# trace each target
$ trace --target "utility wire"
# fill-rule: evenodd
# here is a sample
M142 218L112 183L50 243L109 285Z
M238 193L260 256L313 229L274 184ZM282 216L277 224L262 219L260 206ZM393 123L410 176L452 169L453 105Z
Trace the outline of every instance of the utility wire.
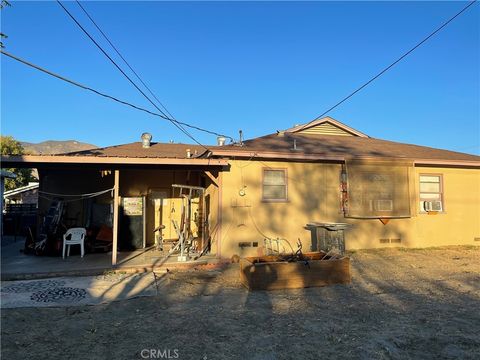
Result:
M157 105L150 99L122 69L108 54L98 43L86 30L68 10L59 0L56 1L59 5L65 12L76 24L83 32L97 47L110 61L123 75L150 103L157 108ZM168 116L164 112L160 110L161 113L166 117Z
M120 99L102 92L90 87L69 79L65 77L27 61L1 49L0 48L0 53L16 61L33 68L58 79L66 82L77 87L87 90L96 94L114 101L151 115L156 116L169 121L174 121L164 115L157 113L153 112L149 110ZM214 135L219 136L230 137L225 135L208 130L199 128L195 126L182 122L174 120L176 123L195 129Z
M235 141L233 137L221 134L207 130L202 128L177 121L177 120L155 94L140 76L134 69L120 52L116 46L111 41L106 34L95 21L92 17L83 6L80 1L76 0L76 2L78 5L94 25L123 61L147 90L164 110L168 114L170 118L178 123L178 124L189 127L196 130L206 132L217 136L221 136L225 137L229 139L233 142Z
M410 54L427 41L450 23L464 12L474 4L478 0L473 0L466 6L435 30L409 50L388 66L382 70L376 75L344 98L314 119L303 125L299 130L301 130L315 121L321 118L334 109L349 99L385 73Z
M187 124L177 121L176 119L169 111L145 82L129 63L112 42L83 6L79 0L75 1L78 5L106 40L136 77L153 97L163 109L169 116L173 120L179 124L184 126ZM233 137L228 136L214 132L191 125L187 125L191 128L209 133L218 136L222 136L227 138L234 142Z
M169 116L170 118L175 119L174 117L163 104L147 85L143 80L133 68L124 57L117 48L111 41L104 32L94 20L92 17L83 6L80 1L76 0L76 2L78 5L105 39L115 51L117 54L123 61L136 77L154 98Z
M59 0L56 1L62 8L66 13L76 24L84 33L97 47L110 61L139 92L162 114L166 117L168 116L152 101L122 69L108 54L95 40L81 24L77 20L66 8ZM180 125L175 123L176 122L171 121L178 129L198 144L203 147L208 151L209 149L197 140Z
M123 70L108 54L88 32L77 20L59 0L56 1L66 13L76 24L84 33L97 47L110 61L139 92L162 114L175 126L182 132L199 145L209 151L209 150L206 146L202 144L194 137L180 125L176 123L173 119L168 118L168 117L137 85Z

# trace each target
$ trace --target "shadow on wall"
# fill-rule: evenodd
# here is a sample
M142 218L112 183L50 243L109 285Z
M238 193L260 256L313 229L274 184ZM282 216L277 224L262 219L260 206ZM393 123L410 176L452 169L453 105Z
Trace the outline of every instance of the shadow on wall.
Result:
M341 165L330 163L289 163L254 161L237 161L232 164L231 173L226 173L224 177L231 177L224 189L233 188L233 191L224 195L223 231L222 238L224 256L235 254L242 256L250 256L261 255L265 238L285 238L291 246L285 245L285 250L296 249L297 240L301 241L304 251L311 250L311 234L304 226L311 221L328 222L346 222L353 225L353 229L347 229L345 233L347 249L354 242L357 248L382 246L379 239L401 239L401 244L393 244L397 246L408 246L412 224L407 221L393 218L386 226L377 219L360 220L345 218L341 209L340 180ZM286 168L288 183L288 202L262 202L262 171L269 168L273 169ZM258 248L238 246L244 243L258 243ZM240 195L241 188L245 190L245 196Z
M252 247L239 247L240 242L257 242L261 248L265 238L286 238L294 248L298 238L302 241L304 249L310 249L310 233L303 227L310 221L331 222L344 222L354 225L346 231L346 249L397 247L420 247L468 244L475 245L474 238L479 236L480 222L480 206L478 200L480 194L475 186L480 175L472 169L442 168L414 168L415 177L412 186L412 218L394 218L384 225L377 219L363 219L345 218L341 210L340 183L341 165L332 163L291 163L270 161L266 162L255 159L248 161L233 161L230 172L224 173L224 181L222 243L222 256L229 257L234 254L242 256L256 256L261 251ZM445 186L444 196L445 212L434 215L430 215L418 213L418 175L427 172L442 172ZM275 203L262 202L262 172L264 168L286 168L288 172L288 201ZM239 195L241 190L245 192L244 196Z

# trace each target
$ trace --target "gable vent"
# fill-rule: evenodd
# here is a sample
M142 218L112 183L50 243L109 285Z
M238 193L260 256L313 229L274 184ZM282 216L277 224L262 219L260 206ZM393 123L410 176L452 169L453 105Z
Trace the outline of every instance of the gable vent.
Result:
M326 123L320 124L319 125L310 127L300 131L299 133L305 134L326 135L348 136L353 136L352 134L334 125L327 122Z

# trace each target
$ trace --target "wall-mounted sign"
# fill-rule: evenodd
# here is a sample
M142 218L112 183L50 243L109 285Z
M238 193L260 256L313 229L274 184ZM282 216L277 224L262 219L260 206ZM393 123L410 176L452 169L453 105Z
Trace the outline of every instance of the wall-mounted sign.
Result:
M123 210L125 215L129 216L142 215L143 213L143 198L141 197L127 197L122 199L123 203Z

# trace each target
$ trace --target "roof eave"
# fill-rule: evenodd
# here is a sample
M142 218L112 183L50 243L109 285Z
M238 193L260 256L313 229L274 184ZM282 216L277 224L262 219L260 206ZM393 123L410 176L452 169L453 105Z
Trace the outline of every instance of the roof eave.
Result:
M290 152L258 151L252 150L212 150L212 156L228 157L254 159L252 158L293 160L316 161L331 161L343 163L350 158L359 159L381 159L404 160L407 158L401 157L397 157L387 156L383 157L377 156L350 156L315 154L310 154ZM467 167L471 167L480 168L480 161L456 160L426 159L413 159L413 163L416 165L437 165Z
M457 160L447 160L427 159L416 159L415 161L414 159L414 164L419 166L423 165L432 166L438 165L439 166L450 166L465 167L469 167L480 168L480 161Z
M13 165L27 165L34 167L39 165L58 164L94 164L117 165L171 165L194 166L227 166L228 162L222 159L200 158L143 158L121 157L108 157L104 156L100 157L93 156L41 155L34 155L12 156L4 155L6 156L1 156L1 161L7 165L14 167Z
M249 150L212 150L212 156L238 157L239 158L270 158L274 159L297 160L320 160L343 161L345 158L341 156L335 156L310 154L290 152L261 151Z

